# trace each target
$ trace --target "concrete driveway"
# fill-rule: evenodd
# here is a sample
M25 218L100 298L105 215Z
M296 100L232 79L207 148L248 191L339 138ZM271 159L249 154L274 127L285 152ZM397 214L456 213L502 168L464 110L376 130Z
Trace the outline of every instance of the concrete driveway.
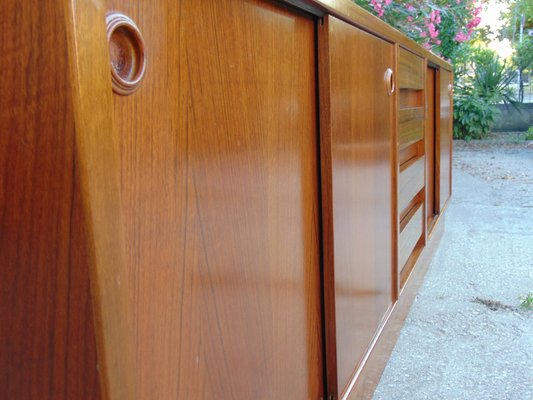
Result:
M521 141L517 144L497 138L489 142L455 143L454 154L453 199L447 212L444 236L400 335L395 349L374 396L374 400L485 400L533 400L533 311L521 310L519 297L533 291L533 143Z

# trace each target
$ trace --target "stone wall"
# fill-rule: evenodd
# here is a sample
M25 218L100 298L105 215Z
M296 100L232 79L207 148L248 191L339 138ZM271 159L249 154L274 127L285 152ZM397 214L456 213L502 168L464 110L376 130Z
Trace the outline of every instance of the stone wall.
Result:
M523 103L517 105L519 111L512 106L498 105L493 106L499 110L496 116L495 122L492 130L496 132L526 131L527 131L530 126L533 126L533 103Z

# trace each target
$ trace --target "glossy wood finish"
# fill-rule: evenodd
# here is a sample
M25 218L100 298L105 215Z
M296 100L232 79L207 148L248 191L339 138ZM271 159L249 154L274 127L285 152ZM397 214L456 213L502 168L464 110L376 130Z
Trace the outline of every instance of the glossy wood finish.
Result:
M425 152L425 141L419 141L403 149L399 150L398 158L398 162L399 166L402 166L410 161L412 161L419 156Z
M404 108L399 110L398 115L398 135L399 149L401 150L424 138L424 107L417 107L415 108Z
M367 350L391 304L392 235L391 222L391 172L393 97L388 97L383 78L386 69L392 66L394 47L386 42L332 17L328 17L319 31L321 65L321 130L323 158L322 162L324 219L326 308L329 394L340 395L348 389Z
M426 74L426 113L425 136L426 170L426 220L427 230L431 229L432 224L438 211L435 202L436 198L435 194L436 188L436 170L435 166L436 160L436 145L435 141L436 131L436 120L435 116L436 108L436 101L435 97L436 91L436 70L428 66Z
M347 0L290 0L320 16L331 13L323 22L275 0L190 1L72 0L33 2L7 0L2 11L0 124L8 128L0 140L0 279L4 282L0 297L0 395L13 400L260 399L367 398L384 365L392 310L405 305L405 294L397 302L400 281L404 292L420 270L418 257L426 251L422 238L424 198L423 183L423 109L429 89L418 83L428 59L438 65L435 100L436 154L444 148L444 159L435 158L435 203L450 197L451 109L446 84L439 79L451 67ZM131 16L145 36L146 80L132 97L113 95L104 16L112 10ZM401 93L387 96L386 69L399 76ZM317 110L320 109L320 154L318 154ZM398 278L397 258L405 269Z
M140 85L146 69L146 59L144 41L141 33L135 22L125 15L117 12L111 12L106 14L106 22L107 38L109 47L112 81L114 92L124 95L129 95L135 92Z
M415 108L423 108L425 104L425 100L424 91L422 90L400 89L399 98L399 105L400 109Z
M418 206L411 210L405 218L408 221L401 231L399 239L399 254L398 261L400 271L404 268L407 260L413 251L423 232L423 205L419 203Z
M425 66L424 59L403 48L400 47L398 57L398 85L400 89L404 89L423 90L425 86L425 76L424 72Z
M438 131L439 142L438 157L438 169L440 178L439 187L439 200L440 208L439 212L442 212L445 207L448 200L451 195L451 163L452 141L452 131L453 117L451 103L451 94L449 88L452 82L452 73L441 69L439 72L439 117L440 125Z
M75 3L70 1L65 2L67 14L70 72L73 81L71 94L76 122L75 144L77 152L76 165L79 169L81 198L87 220L88 258L91 262L89 270L93 300L98 357L98 368L101 378L102 396L107 399L128 400L137 397L136 371L130 289L127 277L120 190L119 150L117 133L112 127L112 89L109 65L109 51L106 39L105 10L100 3L80 1Z
M318 192L315 31L315 20L267 1L157 1L137 3L125 0L109 0L107 8L122 11L136 21L144 36L148 65L142 86L132 97L115 96L113 110L116 129L120 136L122 189L127 258L133 294L140 399L318 399L324 395L323 374Z
M421 247L420 255L418 259L416 267L410 275L402 288L401 295L396 303L388 320L365 364L365 368L362 372L352 390L347 397L347 400L351 400L372 399L374 391L379 383L382 374L387 365L390 356L393 350L411 306L417 295L418 291L424 280L425 275L442 238L444 221L436 225L431 238L425 247Z
M67 12L62 2L50 1L35 2L7 0L2 1L0 45L2 56L0 60L0 125L3 129L0 141L0 262L0 398L14 400L96 400L101 398L96 355L96 343L93 320L93 300L89 287L89 271L92 267L90 243L88 239L89 221L82 197L82 175L75 141L78 134L72 100L69 64Z
M405 164L405 168L400 172L399 181L398 209L400 214L400 220L404 217L405 213L409 211L408 205L420 190L424 188L424 178L425 174L424 169L424 157L420 157Z

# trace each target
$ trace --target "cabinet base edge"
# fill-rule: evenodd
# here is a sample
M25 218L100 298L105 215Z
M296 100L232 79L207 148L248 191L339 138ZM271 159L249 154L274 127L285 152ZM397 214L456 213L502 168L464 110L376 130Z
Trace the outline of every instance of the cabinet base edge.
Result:
M444 232L444 216L441 216L439 223L435 225L431 238L421 252L419 257L402 290L400 297L392 309L373 346L369 349L369 353L365 357L365 361L360 370L354 377L354 382L349 385L350 390L340 398L348 400L358 400L371 399L394 348L402 327L425 276Z

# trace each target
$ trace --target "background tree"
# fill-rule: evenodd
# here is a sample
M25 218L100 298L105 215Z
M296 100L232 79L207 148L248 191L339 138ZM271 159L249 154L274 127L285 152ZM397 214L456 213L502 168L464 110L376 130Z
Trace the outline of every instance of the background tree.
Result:
M527 36L521 42L517 44L515 48L515 52L513 56L513 63L519 71L519 87L518 100L523 103L524 97L524 82L523 80L524 72L530 72L533 68L533 37Z

